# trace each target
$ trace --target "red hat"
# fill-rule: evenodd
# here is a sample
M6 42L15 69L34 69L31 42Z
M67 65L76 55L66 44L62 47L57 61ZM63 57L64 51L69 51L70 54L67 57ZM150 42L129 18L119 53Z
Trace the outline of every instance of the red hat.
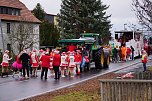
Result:
M39 50L40 53L44 52L44 50L40 49L42 50Z
M66 53L67 52L62 52L61 56L62 55L65 55Z
M36 52L35 48L34 50L33 48L33 52Z

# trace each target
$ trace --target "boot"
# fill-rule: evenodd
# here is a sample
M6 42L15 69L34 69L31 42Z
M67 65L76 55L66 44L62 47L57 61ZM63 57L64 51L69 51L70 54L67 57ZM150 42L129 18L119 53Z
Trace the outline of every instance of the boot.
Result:
M2 73L1 76L3 78L4 73Z

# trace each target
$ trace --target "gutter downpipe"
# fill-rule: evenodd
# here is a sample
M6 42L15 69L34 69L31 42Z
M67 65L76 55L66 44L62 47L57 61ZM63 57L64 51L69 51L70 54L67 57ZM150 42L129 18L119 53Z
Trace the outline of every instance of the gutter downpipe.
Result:
M4 43L4 39L3 35L2 24L1 20L0 18L0 22L1 32L2 41L3 49L3 54L5 49Z

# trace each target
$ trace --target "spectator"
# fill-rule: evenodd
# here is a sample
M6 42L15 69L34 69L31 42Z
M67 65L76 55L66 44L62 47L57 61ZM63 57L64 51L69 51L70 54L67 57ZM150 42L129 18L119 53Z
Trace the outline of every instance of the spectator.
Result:
M145 72L147 69L146 65L148 57L146 52L147 51L143 50L142 55L142 61L144 69Z
M131 45L131 55L132 53L131 58L133 61L134 59L134 49Z

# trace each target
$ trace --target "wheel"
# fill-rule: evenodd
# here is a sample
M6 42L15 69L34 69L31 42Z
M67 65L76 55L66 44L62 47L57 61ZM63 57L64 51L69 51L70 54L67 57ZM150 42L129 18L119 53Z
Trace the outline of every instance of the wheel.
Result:
M104 56L101 54L103 54L103 50L102 49L98 49L100 50L96 51L94 58L95 66L96 69L102 69L103 65L103 59L104 61L103 57L100 56ZM102 61L102 65L101 63Z
M108 52L104 52L104 63L103 68L108 68L110 63L110 57Z

